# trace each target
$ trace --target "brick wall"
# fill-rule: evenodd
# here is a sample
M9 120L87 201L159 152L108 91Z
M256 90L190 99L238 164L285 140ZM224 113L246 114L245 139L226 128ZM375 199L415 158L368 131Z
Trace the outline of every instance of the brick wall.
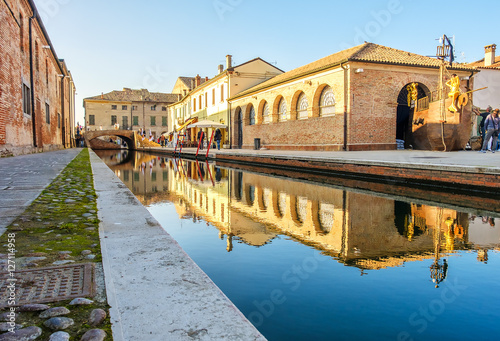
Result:
M27 2L19 0L0 1L0 55L2 62L0 66L0 152L1 156L10 155L15 155L62 148L62 133L64 124L69 122L68 116L63 117L61 102L61 79L58 75L62 73L59 62L49 45L44 32L36 19L31 20L32 33L31 37L33 56L33 84L35 112L30 115L23 112L23 84L31 89L30 62L30 18L33 13ZM50 113L50 123L46 123L45 103L49 105ZM64 96L66 109L64 113L69 113L69 89L68 96ZM36 146L33 135L33 125L36 125ZM69 139L70 127L66 125L66 131ZM60 114L60 126L58 122L58 114ZM65 86L69 87L68 81Z
M237 148L239 134L237 120L240 109L243 117L243 148L254 148L254 138L261 138L261 145L269 149L336 150L342 150L345 142L346 150L384 150L396 148L397 99L400 93L409 83L416 82L431 93L437 88L439 70L435 69L363 63L352 63L346 72L341 67L309 76L251 94L231 101L231 113L233 128L231 132L232 148ZM332 88L335 99L335 116L319 117L319 103L321 91L327 85ZM308 119L297 121L297 98L303 92L308 98ZM285 99L289 116L288 121L278 122L278 103L281 98ZM263 124L262 113L263 103L267 103L271 113L271 123ZM249 125L249 115L251 106L256 111L256 125ZM465 72L456 72L460 77L469 75ZM343 93L346 88L347 94Z

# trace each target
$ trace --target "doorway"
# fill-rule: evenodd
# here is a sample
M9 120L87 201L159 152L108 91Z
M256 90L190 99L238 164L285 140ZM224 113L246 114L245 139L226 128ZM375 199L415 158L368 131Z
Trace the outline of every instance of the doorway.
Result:
M238 107L236 116L237 126L237 139L238 149L241 149L243 144L243 122L241 108L239 108Z
M415 101L408 93L412 83L408 83L400 90L397 101L396 137L398 149L405 149L412 148L412 126L414 110L418 100L430 95L428 88L424 85L416 82L417 98Z

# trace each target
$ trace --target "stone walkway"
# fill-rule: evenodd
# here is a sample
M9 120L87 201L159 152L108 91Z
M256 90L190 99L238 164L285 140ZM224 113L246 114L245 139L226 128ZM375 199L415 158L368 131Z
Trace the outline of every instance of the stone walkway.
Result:
M6 227L30 205L33 200L37 198L44 188L48 186L60 173L66 166L82 149L68 149L59 151L36 154L25 155L14 157L0 158L0 217L0 235L4 233Z

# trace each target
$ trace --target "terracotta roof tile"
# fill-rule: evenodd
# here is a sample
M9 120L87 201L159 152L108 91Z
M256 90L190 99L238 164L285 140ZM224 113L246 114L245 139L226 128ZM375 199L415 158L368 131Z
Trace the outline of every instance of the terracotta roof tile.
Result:
M484 66L484 58L475 62L474 62L467 64L468 66L473 67L489 69L500 69L500 56L497 56L495 59L495 63L489 66Z
M186 86L187 87L191 89L194 87L195 83L195 77L184 77L180 76L182 77L178 77ZM200 85L204 83L206 80L205 78L201 78L200 81Z
M380 45L372 43L366 43L338 52L308 64L279 75L254 87L240 93L232 98L237 98L253 92L297 78L304 76L338 65L343 62L353 61L362 62L379 63L397 65L438 68L439 68L440 60ZM455 69L472 70L474 67L462 64L455 64L450 69Z
M146 89L142 89L138 90L134 89L124 88L123 91L114 91L104 94L96 96L86 98L83 100L93 100L118 101L128 101L126 102L134 101L141 102L139 101L155 102L172 103L178 100L178 94L164 93L150 92Z

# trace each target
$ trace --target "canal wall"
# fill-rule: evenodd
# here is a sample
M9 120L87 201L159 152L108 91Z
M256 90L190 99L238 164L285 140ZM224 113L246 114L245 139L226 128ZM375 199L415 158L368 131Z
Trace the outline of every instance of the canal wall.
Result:
M316 174L368 181L388 183L403 186L416 187L427 190L468 195L475 195L500 199L500 153L485 155L466 151L458 152L400 151L344 152L317 152L297 151L293 152L262 150L215 150L211 149L208 155L208 160L214 160L218 163L222 162L278 170L294 171L303 173ZM180 155L170 148L143 148L142 151L164 154L168 156ZM180 157L191 159L196 158L196 149L183 149ZM206 149L198 154L197 160L206 160Z

